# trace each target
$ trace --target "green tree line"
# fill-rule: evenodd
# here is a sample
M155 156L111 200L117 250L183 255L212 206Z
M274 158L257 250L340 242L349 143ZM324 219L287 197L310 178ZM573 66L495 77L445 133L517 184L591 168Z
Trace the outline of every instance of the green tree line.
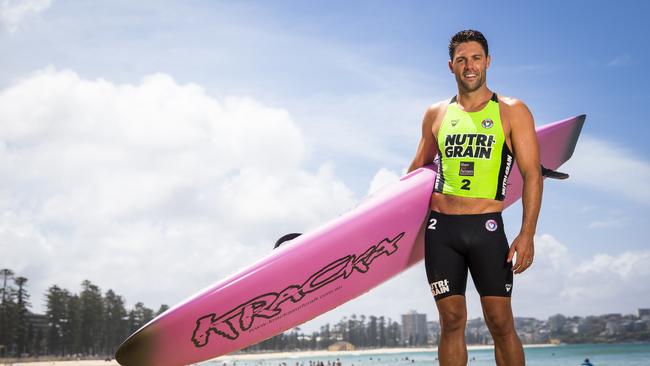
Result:
M87 280L81 282L81 291L77 294L56 285L51 286L46 293L46 311L44 315L33 314L30 310L31 306L26 277L17 276L11 269L1 269L0 274L0 357L16 357L49 355L58 356L78 355L83 356L113 355L117 347L126 337L169 307L163 304L156 313L139 301L131 310L126 310L124 298L110 289L103 293L99 287Z
M50 286L45 295L45 314L41 315L32 313L27 278L16 275L11 269L1 269L0 274L0 357L51 356L112 356L119 345L125 338L168 308L165 304L156 312L139 302L130 310L126 309L124 298L110 289L103 293L99 287L88 280L82 281L80 292L74 293L57 285ZM391 347L400 346L400 325L391 319L380 316L351 315L334 324L326 324L318 331L305 334L298 327L249 347L243 351L313 349L324 349L337 341L347 341L360 348Z
M395 347L402 345L400 327L399 323L383 316L369 316L353 314L349 317L344 317L337 323L333 325L328 323L320 327L320 331L305 334L300 328L296 328L268 339L245 349L244 351L251 351L274 350L280 351L325 349L334 343L341 341L348 342L358 348Z

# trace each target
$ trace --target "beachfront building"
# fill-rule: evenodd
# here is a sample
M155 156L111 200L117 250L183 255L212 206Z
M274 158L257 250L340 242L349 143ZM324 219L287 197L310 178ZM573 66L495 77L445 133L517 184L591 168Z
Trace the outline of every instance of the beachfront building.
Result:
M407 314L402 315L402 327L401 334L403 342L407 346L427 345L427 325L426 314L417 313L414 309Z
M563 331L565 326L567 323L567 319L564 315L560 314L557 314L550 317L549 318L547 322L551 332L559 332Z

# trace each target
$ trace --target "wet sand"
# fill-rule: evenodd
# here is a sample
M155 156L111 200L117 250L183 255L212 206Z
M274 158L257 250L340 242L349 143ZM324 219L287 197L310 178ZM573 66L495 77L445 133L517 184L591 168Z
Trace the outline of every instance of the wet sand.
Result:
M25 366L108 366L119 365L115 360L111 361L95 360L79 360L77 361L40 361L32 362L8 363L4 364L0 363L0 365Z

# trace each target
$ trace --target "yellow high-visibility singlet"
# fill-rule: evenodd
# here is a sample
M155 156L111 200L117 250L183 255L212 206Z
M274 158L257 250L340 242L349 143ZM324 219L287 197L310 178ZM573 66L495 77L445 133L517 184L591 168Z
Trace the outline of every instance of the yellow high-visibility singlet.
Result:
M438 170L434 188L435 192L465 197L504 200L506 194L507 180L513 164L513 156L507 145L501 120L497 95L493 94L492 98L482 110L475 112L465 112L459 107L455 95L451 100L441 124L437 137L439 152Z

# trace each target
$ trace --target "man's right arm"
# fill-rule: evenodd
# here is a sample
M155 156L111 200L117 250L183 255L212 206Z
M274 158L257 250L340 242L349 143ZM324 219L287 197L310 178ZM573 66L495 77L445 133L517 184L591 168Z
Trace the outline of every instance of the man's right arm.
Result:
M422 127L422 132L421 137L415 157L408 169L407 173L426 165L432 163L438 152L438 147L433 132L433 125L436 119L436 117L440 108L440 102L428 108L423 118Z

